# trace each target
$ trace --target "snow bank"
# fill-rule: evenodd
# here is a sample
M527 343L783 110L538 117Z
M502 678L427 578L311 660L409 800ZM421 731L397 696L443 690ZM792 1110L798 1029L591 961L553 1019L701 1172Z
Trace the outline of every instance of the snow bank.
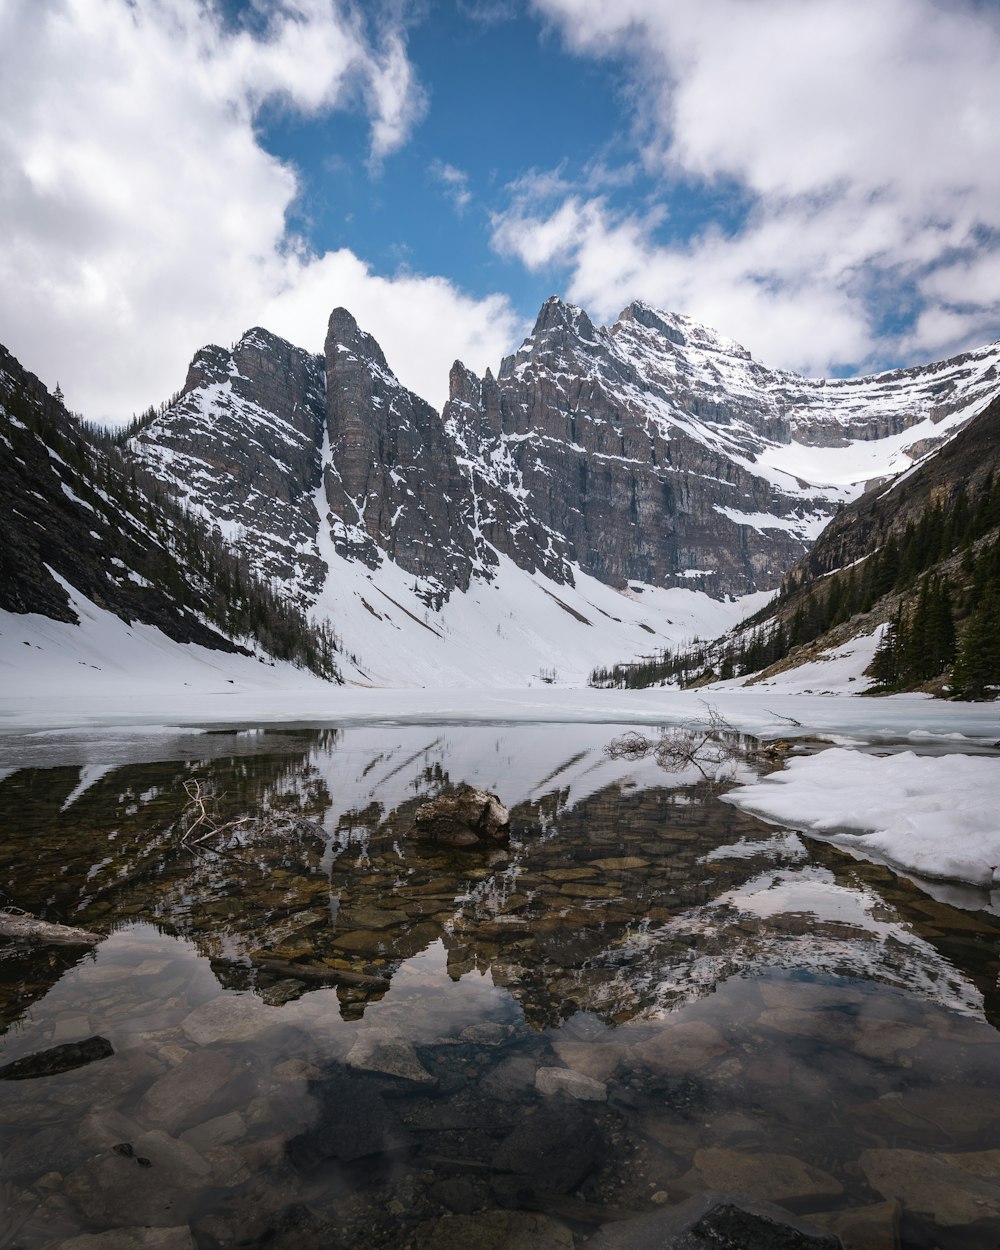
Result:
M889 756L878 756L844 748L830 748L814 756L791 759L785 770L728 793L726 800L759 816L812 833L869 858L927 878L959 881L989 889L1000 885L1000 759L958 754L928 756L907 752Z

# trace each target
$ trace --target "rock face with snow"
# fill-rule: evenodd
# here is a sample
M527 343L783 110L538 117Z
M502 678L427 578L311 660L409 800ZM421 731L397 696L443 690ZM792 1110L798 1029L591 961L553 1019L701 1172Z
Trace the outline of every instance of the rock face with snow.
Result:
M348 311L338 308L330 316L325 351L329 449L324 478L327 523L337 552L377 569L383 553L407 571L423 579L432 597L439 600L455 589L467 589L476 557L473 502L468 476L461 470L440 414L395 379L375 339L361 331Z
M764 368L743 348L694 321L634 303L609 328L595 326L585 312L554 298L544 304L530 337L492 373L479 378L458 361L451 371L449 400L440 414L397 381L378 345L343 308L331 314L323 360L259 330L250 331L231 352L207 347L196 356L181 398L133 441L134 454L188 504L217 524L224 536L248 549L258 567L307 607L317 600L331 552L375 572L388 560L411 579L419 600L434 610L477 577L489 582L501 557L564 586L581 570L612 586L687 587L721 597L774 588L835 512L869 481L909 464L906 448L924 449L970 416L997 386L998 344L942 364L859 379L822 381Z
M70 583L99 608L108 609L126 622L149 622L176 642L201 644L214 650L235 651L235 644L182 605L174 591L187 575L150 513L148 500L135 491L116 456L90 442L59 399L0 346L0 598L0 609L19 614L34 613L60 622L79 623L65 584Z
M176 402L135 437L132 450L139 462L163 481L184 506L208 519L229 543L249 553L258 572L278 582L303 604L313 601L327 573L316 546L317 516L313 497L322 479L322 454L325 413L325 381L322 360L257 327L247 332L231 351L213 345L195 354L184 386Z

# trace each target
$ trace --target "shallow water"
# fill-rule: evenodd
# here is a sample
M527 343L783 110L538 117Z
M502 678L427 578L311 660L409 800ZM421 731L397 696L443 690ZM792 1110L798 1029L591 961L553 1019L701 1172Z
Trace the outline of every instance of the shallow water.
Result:
M885 870L737 812L696 778L604 756L610 726L399 726L331 730L272 730L183 735L152 745L116 742L104 759L61 744L52 768L38 755L0 782L0 888L14 906L105 935L97 948L0 949L0 1066L64 1043L102 1035L115 1054L61 1074L0 1082L0 1246L53 1247L114 1228L172 1227L177 1246L464 1247L580 1245L602 1225L668 1206L704 1189L739 1189L836 1229L848 1247L985 1247L1000 1243L1000 919L984 912L954 909ZM418 804L463 780L495 790L512 809L512 841L503 849L440 852L405 836ZM196 781L216 822L264 813L273 823L197 843L207 824L184 840Z

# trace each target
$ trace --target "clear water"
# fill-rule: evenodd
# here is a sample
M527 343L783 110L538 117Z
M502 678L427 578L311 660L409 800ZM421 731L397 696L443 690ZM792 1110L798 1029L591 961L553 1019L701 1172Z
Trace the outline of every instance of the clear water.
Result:
M176 1246L435 1247L580 1246L602 1225L663 1208L706 1189L735 1188L835 1229L848 1247L988 1247L1000 1244L1000 919L984 911L954 909L887 871L736 812L703 783L604 755L613 726L469 726L215 732L108 745L48 739L0 781L0 888L11 905L103 935L96 949L0 947L0 1065L99 1034L115 1054L61 1074L0 1081L0 1246L55 1247L113 1229L172 1228ZM513 812L509 847L440 852L406 836L417 805L463 780L497 791ZM198 782L214 822L264 815L272 824L237 827L228 838L184 839L192 782Z

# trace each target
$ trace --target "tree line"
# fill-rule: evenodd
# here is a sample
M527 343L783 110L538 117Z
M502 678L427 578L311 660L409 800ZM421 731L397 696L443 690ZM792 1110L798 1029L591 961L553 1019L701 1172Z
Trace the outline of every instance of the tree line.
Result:
M759 672L787 656L795 648L814 641L856 615L870 613L887 595L900 594L902 601L885 628L870 671L876 691L887 692L911 688L948 674L955 693L968 698L986 698L1000 683L1000 482L990 475L972 500L963 486L947 511L939 501L907 524L900 534L890 533L878 550L844 569L812 579L804 569L788 575L777 598L747 620L727 643L711 646L700 645L665 651L639 661L594 669L590 676L591 685L628 688L675 683L683 686ZM951 577L936 571L941 563L957 554L962 558Z

